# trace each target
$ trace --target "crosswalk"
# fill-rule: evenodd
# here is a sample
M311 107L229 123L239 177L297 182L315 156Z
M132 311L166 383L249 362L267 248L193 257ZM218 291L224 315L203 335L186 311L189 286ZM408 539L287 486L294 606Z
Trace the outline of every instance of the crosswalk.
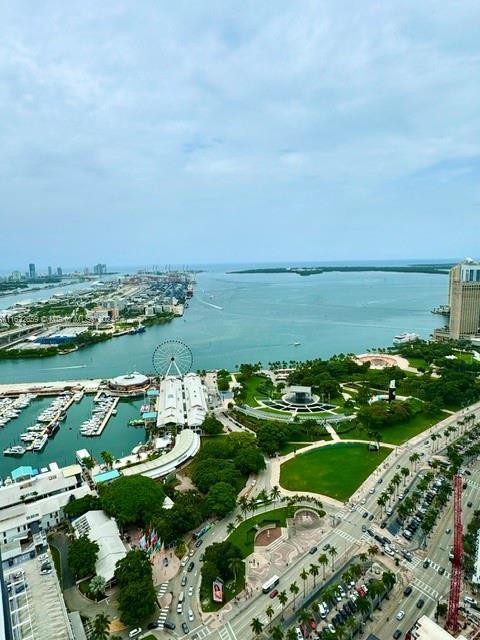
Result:
M237 640L236 636L229 622L227 622L223 627L218 630L219 635L221 639L222 640Z
M207 627L203 625L193 630L190 633L190 637L194 640L202 640L211 634L211 630ZM227 638L223 639L227 640Z
M157 593L157 597L160 598L167 592L168 588L168 582L165 582L161 584L158 592Z
M358 542L358 538L356 538L350 534L341 529L337 527L333 532L333 534L338 536L343 539L344 539L352 544L356 544Z
M413 587L419 591L424 595L429 598L435 601L438 600L439 596L440 595L438 591L423 581L416 577L414 577L411 583Z

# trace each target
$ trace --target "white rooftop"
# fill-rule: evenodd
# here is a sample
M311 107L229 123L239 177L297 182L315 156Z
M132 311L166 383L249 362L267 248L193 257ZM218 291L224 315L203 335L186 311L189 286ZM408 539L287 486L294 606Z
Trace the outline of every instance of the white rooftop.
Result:
M99 546L99 550L96 565L96 571L97 575L102 575L107 582L113 580L116 563L126 555L126 549L120 537L120 533L115 520L106 515L102 510L94 510L86 513L72 522L75 532L76 538L86 534L90 540L96 542Z

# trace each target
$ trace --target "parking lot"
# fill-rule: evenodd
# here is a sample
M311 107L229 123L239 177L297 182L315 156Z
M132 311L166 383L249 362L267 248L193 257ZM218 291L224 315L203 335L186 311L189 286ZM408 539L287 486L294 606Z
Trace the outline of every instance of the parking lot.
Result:
M4 572L9 599L13 627L17 638L24 640L34 639L39 640L68 640L66 612L52 560L48 553L44 555L42 562L37 557L21 563Z

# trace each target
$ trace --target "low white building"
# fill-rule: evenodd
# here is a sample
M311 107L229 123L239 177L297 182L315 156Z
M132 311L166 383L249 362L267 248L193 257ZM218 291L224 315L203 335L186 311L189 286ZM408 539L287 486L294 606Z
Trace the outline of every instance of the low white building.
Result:
M84 514L72 522L76 538L86 535L92 542L98 543L99 549L96 564L96 574L102 576L107 583L111 582L114 576L115 568L117 562L125 557L127 552L122 540L115 519L109 517L101 510L92 510Z
M82 481L80 465L73 465L61 469L53 462L47 470L30 476L26 478L22 475L23 479L4 486L0 488L0 544L6 544L18 540L23 542L35 535L59 524L63 518L63 508L73 498L80 498L91 491Z
M199 431L208 411L206 391L200 377L194 373L188 373L184 377L176 376L168 376L161 381L157 405L157 428L164 428L168 426L175 426L179 429L187 428Z
M208 409L205 390L200 377L194 373L188 373L183 380L186 410L186 424L189 428L196 429L200 428L207 414Z
M453 640L456 638L425 615L422 615L417 621L412 628L410 633L412 640ZM463 635L458 635L455 640L466 640Z

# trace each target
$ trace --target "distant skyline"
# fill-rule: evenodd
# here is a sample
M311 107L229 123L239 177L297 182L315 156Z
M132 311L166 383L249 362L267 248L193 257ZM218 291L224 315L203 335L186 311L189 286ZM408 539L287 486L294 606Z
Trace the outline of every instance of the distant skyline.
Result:
M73 265L117 265L328 262L425 259L436 260L479 255L480 219L480 2L469 0L457 4L428 0L421 3L285 0L231 4L213 0L202 3L119 0L29 3L25 0L6 1L1 7L0 48L0 271L26 270L32 261L39 270Z

